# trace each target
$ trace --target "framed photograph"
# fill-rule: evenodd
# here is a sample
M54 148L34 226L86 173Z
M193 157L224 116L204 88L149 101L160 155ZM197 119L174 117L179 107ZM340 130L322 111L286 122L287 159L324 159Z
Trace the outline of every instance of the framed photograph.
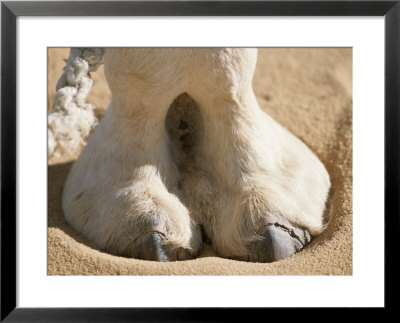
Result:
M1 7L1 139L1 320L7 322L32 321L72 322L89 321L236 321L238 308L263 314L270 307L394 307L389 291L399 280L391 271L397 243L391 239L399 234L398 179L399 175L400 1L134 1L44 2L3 1ZM242 212L257 225L257 239L245 240ZM173 240L172 228L185 223L190 230L190 240ZM131 160L130 149L140 151L141 158L134 162L135 182L130 181L131 165L120 160ZM134 217L141 212L155 213L156 225L140 222ZM145 227L134 240L123 237L133 235L132 218ZM89 216L93 209L106 220L98 223ZM134 133L128 120L141 119ZM187 207L195 224L183 218ZM165 220L164 212L178 221ZM159 149L164 157L153 157ZM141 107L133 119L135 106Z

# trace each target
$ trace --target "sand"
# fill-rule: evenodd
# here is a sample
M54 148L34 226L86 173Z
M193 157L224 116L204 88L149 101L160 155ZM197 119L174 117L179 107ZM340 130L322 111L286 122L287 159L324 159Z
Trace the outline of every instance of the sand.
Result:
M206 245L197 259L188 261L163 263L126 258L110 255L100 250L92 243L71 228L64 219L61 207L61 196L63 185L71 165L78 156L50 160L48 168L48 275L55 275L352 275L352 76L352 50L348 48L279 48L274 49L260 49L253 85L259 104L263 110L305 142L316 154L325 165L331 177L332 187L327 212L331 220L325 232L313 240L305 249L293 256L274 263L267 264L236 261L218 257L210 245ZM48 64L48 109L50 109L57 82L69 53L69 48L49 49ZM103 115L110 100L110 94L102 68L92 74L95 84L87 100L99 107L99 116Z

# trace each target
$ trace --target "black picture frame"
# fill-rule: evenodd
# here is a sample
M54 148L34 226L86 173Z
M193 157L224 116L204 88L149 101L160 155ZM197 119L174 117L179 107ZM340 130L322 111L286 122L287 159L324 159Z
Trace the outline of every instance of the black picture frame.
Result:
M185 321L240 321L243 313L248 317L266 317L265 309L237 309L217 308L211 309L179 308L162 309L146 308L20 308L16 307L17 292L16 287L16 135L16 20L18 16L384 16L385 22L385 210L385 309L396 307L394 290L398 285L399 280L394 263L398 254L398 242L392 241L395 236L399 237L399 209L400 151L399 147L400 87L400 1L384 1L155 1L47 2L37 2L5 1L1 3L1 321L10 322L84 322L88 321L111 322L146 321L160 322L173 321L178 322Z

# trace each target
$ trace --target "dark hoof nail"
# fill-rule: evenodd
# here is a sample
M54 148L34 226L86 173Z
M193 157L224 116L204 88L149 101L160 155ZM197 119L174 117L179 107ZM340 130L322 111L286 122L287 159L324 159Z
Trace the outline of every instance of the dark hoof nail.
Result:
M272 262L289 257L302 249L311 240L311 236L306 230L302 230L297 228L292 230L278 224L268 225L261 233L264 239L253 242L251 249L251 253L250 260L258 262Z
M131 247L130 253L130 257L145 260L157 261L161 262L181 260L187 260L196 258L195 256L190 254L186 249L180 248L176 249L164 243L164 234L157 232L150 232L143 235L136 240Z
M143 235L136 240L132 247L131 253L131 257L145 260L162 261L169 261L170 259L169 255L166 249L163 245L164 238L162 234L156 232L152 232Z

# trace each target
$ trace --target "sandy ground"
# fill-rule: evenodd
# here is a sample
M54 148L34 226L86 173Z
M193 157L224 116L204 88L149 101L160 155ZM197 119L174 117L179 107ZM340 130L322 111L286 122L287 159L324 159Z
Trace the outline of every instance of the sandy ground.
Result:
M352 50L344 48L292 49L283 49L260 49L253 85L259 103L263 110L305 142L317 155L325 165L331 177L332 186L327 213L330 217L330 222L326 231L311 242L304 250L289 258L270 264L250 263L224 259L217 256L211 246L206 245L198 258L190 261L163 263L118 257L103 252L81 235L71 229L64 219L60 205L63 185L69 170L77 156L50 160L48 170L48 275L352 275L352 62ZM69 48L48 49L48 109L51 108L55 87L69 53ZM107 108L110 98L110 93L104 75L104 71L102 67L92 75L95 83L87 101L97 105L100 117Z

